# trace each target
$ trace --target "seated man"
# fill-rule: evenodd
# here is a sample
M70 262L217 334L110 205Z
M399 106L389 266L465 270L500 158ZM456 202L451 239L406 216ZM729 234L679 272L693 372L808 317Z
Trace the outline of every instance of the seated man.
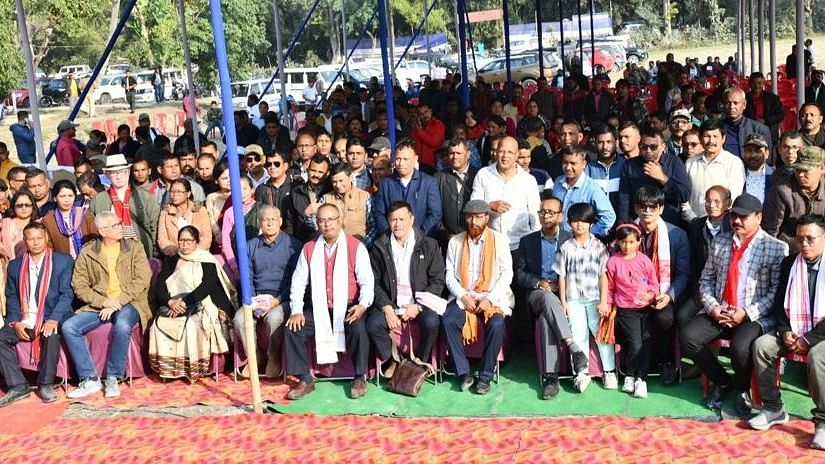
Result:
M574 371L581 372L587 368L587 355L574 341L565 312L558 298L558 276L552 269L556 253L561 245L572 236L559 227L562 221L562 204L559 199L545 194L542 200L539 218L542 227L540 231L530 233L521 239L519 247L513 255L515 280L517 285L528 292L527 303L533 315L537 316L545 358L540 359L544 399L549 399L557 395L559 391L558 377L560 366L559 348L563 342L572 355Z
M63 324L62 332L80 381L78 388L66 395L72 399L82 398L104 389L104 397L111 398L120 396L118 381L124 378L130 341L135 324L141 323L142 327L147 328L151 313L148 299L151 271L142 246L138 239L124 239L121 220L113 212L103 212L95 217L95 223L101 238L93 240L83 247L76 260L72 282L76 297L85 304ZM105 323L113 324L111 343L108 352L105 381L102 385L84 335Z
M323 203L318 209L316 215L320 236L304 245L293 275L290 292L291 314L286 324L285 350L288 374L300 377L300 382L289 391L287 399L298 399L315 390L314 380L310 372L309 355L306 344L308 338L314 337L317 362L321 364L333 364L337 362L339 352L348 352L352 358L355 374L350 394L353 399L361 398L367 393L366 377L369 352L369 343L364 316L366 309L372 305L374 296L374 277L366 248L358 239L343 232L341 214L337 206Z
M384 371L385 376L391 377L396 364L392 357L392 345L389 332L399 327L402 322L414 322L418 325L421 341L415 352L419 359L428 362L438 335L440 319L437 313L430 308L417 303L416 294L424 291L439 297L444 287L444 262L437 243L434 239L424 236L414 224L415 220L411 205L405 202L396 202L391 205L386 215L391 231L381 235L370 248L370 258L376 279L374 309L369 313L367 320L367 330L380 358L389 364Z
M67 255L53 252L48 246L48 235L46 227L40 223L32 222L25 226L23 235L26 246L26 254L11 261L8 266L6 289L7 313L5 326L0 329L0 371L9 390L0 400L0 408L30 395L29 385L21 370L15 348L19 341L32 342L31 357L38 366L38 394L45 403L58 400L53 388L60 351L59 325L71 316L73 294L71 286L73 260Z
M810 444L811 448L825 450L825 384L823 374L825 347L825 322L825 272L821 261L825 247L825 217L818 215L805 215L798 220L796 238L801 251L782 260L780 274L781 278L773 306L774 316L776 320L776 331L767 333L756 340L753 347L754 364L763 404L762 411L748 421L753 429L765 430L776 424L786 423L789 419L783 408L779 387L776 382L776 359L790 353L807 356L808 379L815 404L813 420L815 424L815 436Z
M280 210L274 206L266 205L261 207L257 217L261 233L248 241L248 250L250 273L252 281L254 316L266 324L269 338L269 346L265 376L272 378L279 376L281 369L281 346L283 335L282 327L285 313L289 312L289 286L302 245L300 241L280 230L283 222ZM244 348L247 344L244 315L242 311L237 311L233 320L236 332ZM245 368L241 375L247 376L249 370Z
M735 413L741 417L749 414L748 398L753 362L750 346L757 337L774 329L775 323L771 310L779 282L781 261L787 254L788 248L786 244L768 235L759 225L762 218L762 204L750 194L743 194L734 201L730 214L732 232L720 233L712 242L705 267L700 278L699 289L702 306L699 313L681 330L682 353L694 360L700 369L714 384L707 401L708 408L720 409L722 400L732 391L736 391ZM730 338L730 347L734 376L727 374L707 344L722 336Z
M442 318L443 330L459 379L462 391L468 390L474 382L464 350L464 345L476 342L478 317L482 316L485 330L483 357L476 392L482 396L489 392L498 354L503 343L505 332L504 317L512 314L514 299L510 286L513 276L512 260L507 237L489 228L490 205L482 200L469 200L463 209L467 231L453 236L449 242L446 260L446 283L452 297Z

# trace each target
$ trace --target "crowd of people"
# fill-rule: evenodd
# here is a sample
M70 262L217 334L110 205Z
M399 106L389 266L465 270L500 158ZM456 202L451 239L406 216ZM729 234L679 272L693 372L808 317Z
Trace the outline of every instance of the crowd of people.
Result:
M56 149L59 164L73 167L76 180L51 181L44 171L14 165L0 145L0 212L0 249L7 278L0 343L0 367L8 390L0 407L31 394L14 350L17 343L31 343L31 356L39 362L38 393L45 402L56 398L52 389L61 339L71 356L80 383L68 396L118 395L132 332L137 324L148 337L149 365L161 378L198 378L214 371L213 358L247 342L237 296L239 274L235 236L242 226L246 233L255 318L266 328L264 374L290 376L289 399L303 398L315 389L314 364L335 364L344 352L352 359L352 399L366 395L371 352L380 357L382 374L391 377L397 367L390 331L417 330L413 352L421 360L431 360L440 336L450 355L439 363L455 374L461 390L489 393L508 330L513 339L537 337L542 396L551 399L559 393L559 376L569 356L576 390L584 393L597 373L605 389L619 389L639 399L648 397L648 378L656 372L665 386L702 373L712 384L705 403L715 410L731 397L735 413L759 430L787 421L776 383L776 360L786 355L806 360L814 404L815 448L825 448L825 290L825 274L820 265L825 243L825 133L819 97L823 73L812 69L811 96L799 112L800 131L778 131L783 109L758 72L751 74L747 92L722 68L717 87L705 92L671 56L658 65L659 109L650 113L624 78L610 88L607 76L567 76L564 90L551 87L543 77L529 99L518 84L509 93L480 81L472 90L471 108L461 108L457 76L427 81L414 105L394 88L396 121L388 120L385 93L378 84L358 90L348 83L333 91L318 111L310 107L294 139L265 102L234 113L242 173L240 181L243 224L235 224L226 154L189 122L175 142L152 127L147 114L133 133L125 124L111 143L94 130L85 146L76 140L76 124L61 121ZM105 372L96 371L83 335L103 324L112 324L113 334ZM732 373L721 366L715 346L719 338L729 340ZM464 347L481 343L482 359L474 377ZM764 404L753 416L750 386L755 375ZM694 369L681 369L681 356L694 360ZM590 362L591 336L600 365ZM390 148L390 130L399 142Z

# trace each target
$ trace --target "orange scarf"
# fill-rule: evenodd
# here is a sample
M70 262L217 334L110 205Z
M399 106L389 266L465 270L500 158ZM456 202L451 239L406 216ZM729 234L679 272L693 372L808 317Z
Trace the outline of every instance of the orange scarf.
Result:
M459 264L460 272L460 282L462 287L472 292L484 293L489 292L493 279L493 269L495 261L495 237L491 229L485 229L482 236L483 242L481 270L474 288L470 288L469 275L470 262L469 253L469 235L465 233ZM474 343L478 337L478 325L477 314L465 310L465 323L462 330L462 335L465 345ZM483 312L485 324L494 314L503 314L502 308L493 306Z

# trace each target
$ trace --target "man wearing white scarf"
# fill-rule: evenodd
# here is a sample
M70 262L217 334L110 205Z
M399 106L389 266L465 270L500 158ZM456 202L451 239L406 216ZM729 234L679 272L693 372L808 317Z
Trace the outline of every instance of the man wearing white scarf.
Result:
M369 343L364 316L366 309L372 305L374 293L374 278L367 250L361 242L342 231L341 211L334 204L325 204L318 208L316 216L320 237L304 245L293 276L290 293L291 315L286 324L287 328L285 340L286 370L288 374L300 377L300 381L287 395L287 399L299 399L314 390L314 380L310 372L309 355L306 344L308 339L314 338L317 364L333 364L338 362L338 353L348 352L352 359L355 373L350 394L351 398L362 398L366 393L366 374L369 351Z
M675 357L675 329L678 318L675 314L674 306L681 301L687 288L690 265L690 250L686 233L678 227L665 221L662 217L665 207L665 193L659 186L643 185L636 193L634 200L637 222L643 234L641 249L652 261L660 284L660 291L652 305L654 310L652 314L653 328L651 332L654 354L653 362L658 364L663 384L671 385L679 381L679 372L673 362Z
M822 266L822 257L825 250L825 217L818 215L805 215L798 220L795 238L800 252L783 259L780 272L781 278L773 307L777 325L776 331L761 336L753 344L754 366L763 403L762 411L749 420L749 425L756 430L766 430L774 425L786 423L789 418L783 407L779 387L776 381L776 360L784 355L799 360L807 359L808 377L815 406L812 412L815 426L815 436L810 444L812 448L825 450L825 343L821 343L825 338L825 289L825 270Z

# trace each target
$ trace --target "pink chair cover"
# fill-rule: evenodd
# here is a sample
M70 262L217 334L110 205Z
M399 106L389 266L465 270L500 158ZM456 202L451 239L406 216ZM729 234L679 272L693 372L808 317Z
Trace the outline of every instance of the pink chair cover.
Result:
M19 341L15 346L19 364L22 370L36 371L35 372L39 370L37 364L34 363L31 357L32 342ZM62 342L56 374L58 378L69 379L69 361L65 346Z
M233 329L235 332L235 340L233 344L233 365L235 369L242 369L247 363L246 351L237 332L237 329ZM268 352L270 340L266 324L258 320L256 323L256 334L258 346L266 353ZM262 359L258 359L259 369L262 365Z
M594 377L601 377L603 374L603 368L597 347L591 335L589 347L589 361L588 366L590 375ZM535 349L537 360L537 366L540 374L545 374L541 361L544 357L544 345L541 339L540 327L537 322L534 327L534 333ZM562 343L559 349L560 363L560 373L564 375L572 375L572 368L570 364L569 354L566 346ZM618 355L620 347L616 344L616 350ZM619 358L617 354L617 363Z
M93 330L86 334L86 338L95 367L99 375L109 375L105 371L106 364L111 344L111 338L112 324L106 323ZM125 377L130 378L144 377L145 375L143 359L141 354L143 345L143 335L140 324L136 324L133 329L128 350Z
M483 357L483 353L485 337L485 332L483 318L478 318L478 338L474 343L464 346L466 358L478 359ZM505 317L505 330L504 341L497 357L497 361L501 362L505 361L509 350L510 341L509 330L509 320ZM443 361L449 353L449 349L445 339L441 339L438 345L438 349L441 360Z

